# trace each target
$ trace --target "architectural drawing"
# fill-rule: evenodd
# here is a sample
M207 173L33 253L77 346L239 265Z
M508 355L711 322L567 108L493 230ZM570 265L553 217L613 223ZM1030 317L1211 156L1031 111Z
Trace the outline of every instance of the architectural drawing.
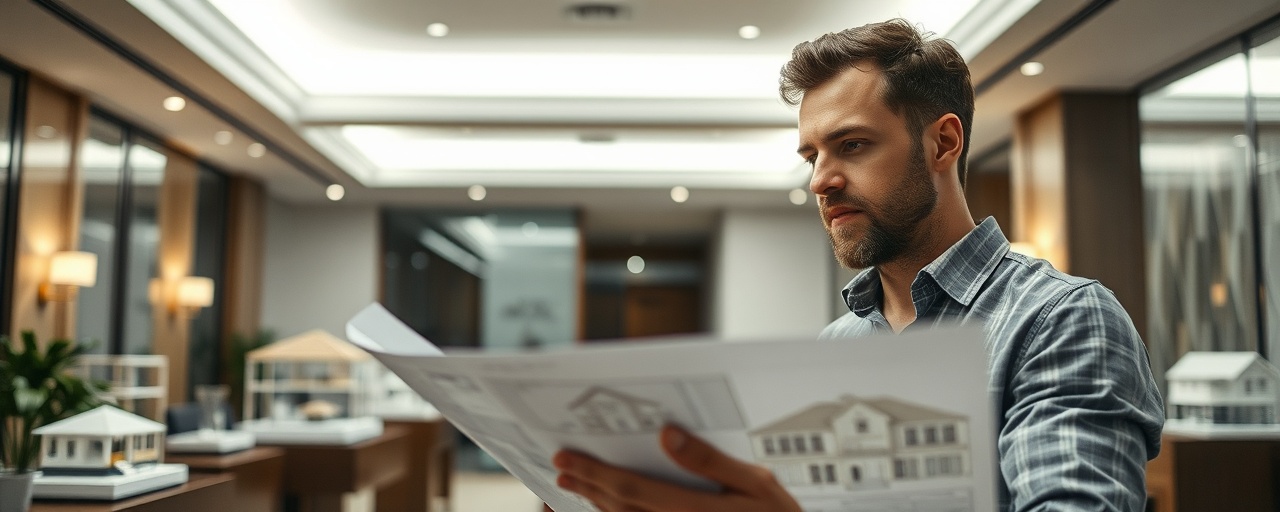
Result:
M540 381L536 382L493 380L488 382L494 392L527 427L563 433L591 435L625 435L657 432L665 423L671 422L695 429L712 430L745 429L744 423L735 398L726 380L719 376L675 377L665 380L589 381Z
M772 470L783 485L794 488L814 487L847 490L892 489L895 483L970 476L968 417L888 397L865 398L845 395L835 402L816 403L749 433L756 460Z

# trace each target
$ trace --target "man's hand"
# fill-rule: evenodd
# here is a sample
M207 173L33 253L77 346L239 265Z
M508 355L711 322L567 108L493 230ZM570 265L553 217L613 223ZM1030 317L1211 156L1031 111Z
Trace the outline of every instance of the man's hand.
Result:
M583 496L604 512L703 512L718 511L801 512L799 505L776 480L768 469L737 460L722 453L703 441L676 427L668 426L661 431L660 439L664 452L681 467L720 484L723 488L721 492L715 493L695 490L640 475L630 471L606 464L583 454L561 450L552 461L561 472L557 482L560 487Z

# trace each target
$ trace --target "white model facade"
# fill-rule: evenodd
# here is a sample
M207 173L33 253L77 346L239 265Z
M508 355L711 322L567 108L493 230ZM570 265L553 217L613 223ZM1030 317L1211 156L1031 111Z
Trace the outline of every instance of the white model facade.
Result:
M303 420L302 405L317 400L328 402L338 407L338 417L347 418L365 416L375 389L378 364L368 353L324 331L313 330L269 345L251 352L247 356L244 419Z
M116 463L123 461L135 466L151 463L159 463L163 455L165 425L130 413L112 406L102 406L96 409L35 429L33 433L41 436L42 452L41 470L48 474L119 474Z
M1178 423L1206 425L1272 425L1278 423L1277 411L1280 406L1280 370L1255 352L1188 352L1166 374L1168 385L1167 411L1171 419Z
M783 485L801 487L809 486L850 490L888 488L895 482L965 476L970 474L968 455L968 423L966 417L892 398L863 398L846 395L836 402L818 403L750 433L757 461L770 468Z

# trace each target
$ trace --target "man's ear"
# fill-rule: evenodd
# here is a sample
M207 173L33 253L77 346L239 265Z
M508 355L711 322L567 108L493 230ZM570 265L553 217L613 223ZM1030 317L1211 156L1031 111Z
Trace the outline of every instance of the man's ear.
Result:
M926 163L931 170L938 172L951 172L962 154L964 147L963 127L959 117L952 113L947 113L934 122L926 132L932 139L932 154L926 154Z

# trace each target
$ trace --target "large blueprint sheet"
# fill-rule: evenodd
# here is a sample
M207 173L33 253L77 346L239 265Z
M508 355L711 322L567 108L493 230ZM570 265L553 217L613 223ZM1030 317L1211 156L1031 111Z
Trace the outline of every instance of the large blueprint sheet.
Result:
M639 344L618 343L541 352L442 352L375 303L348 322L348 340L369 351L558 512L592 511L591 504L557 488L551 457L561 447L583 451L599 459L671 481L714 491L715 485L679 468L662 454L656 433L666 422L683 426L735 457L769 467L807 511L975 512L994 509L996 468L993 422L986 373L986 354L980 329L959 329L852 340L731 342L676 340Z

